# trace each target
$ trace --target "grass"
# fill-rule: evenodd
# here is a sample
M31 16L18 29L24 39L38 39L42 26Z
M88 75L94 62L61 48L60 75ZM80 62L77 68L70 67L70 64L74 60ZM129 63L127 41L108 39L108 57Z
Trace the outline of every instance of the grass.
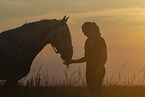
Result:
M0 89L1 93L0 91L0 97L90 97L88 90L86 86L76 87L70 86L72 87L62 87L58 86L60 87L18 87L12 90L12 92L7 95L8 93L4 91L8 89L3 90L5 89L1 87ZM101 97L145 97L145 91L144 93L145 87L139 86L103 86L102 89L101 93ZM8 96L3 96L6 95Z
M57 78L54 76L50 77L47 75L40 75L40 70L42 66L40 66L40 67L36 75L37 76L32 76L32 78L28 80L25 79L21 80L17 86L9 88L10 87L5 87L4 82L1 82L0 85L0 97L90 97L88 89L86 85L85 78L82 78L81 75L80 69L79 69L71 74L69 76L67 71L64 71L65 78L63 81L61 78ZM104 81L104 85L102 86L101 97L145 97L145 87L144 85L145 77L144 73L143 75L140 79L136 85L137 75L138 74L135 74L131 77L133 78L127 78L123 79L122 76L121 72L119 72L117 77L113 75L111 75L113 76L109 79L106 78ZM138 73L140 73L145 70L142 70ZM123 65L123 69L124 67L126 65ZM77 76L77 77L75 76L76 74Z

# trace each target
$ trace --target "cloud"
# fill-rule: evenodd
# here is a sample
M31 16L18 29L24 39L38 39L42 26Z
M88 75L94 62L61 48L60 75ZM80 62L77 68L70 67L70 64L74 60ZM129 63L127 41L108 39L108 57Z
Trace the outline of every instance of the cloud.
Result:
M55 15L57 16L52 16L54 17L58 16L56 15L62 13L62 15L64 15L68 14L69 16L73 18L73 20L70 20L73 22L86 19L90 19L107 22L137 22L144 22L145 12L145 8L135 7L126 8L116 7L116 5L115 3L111 3L109 8L105 5L108 4L110 2L115 2L114 0L108 1L107 2L104 0L100 1L90 0L91 1L81 0L80 1L76 0L71 1L65 0L52 0L54 1L46 0L35 0L37 1L29 0L12 0L14 1L8 0L2 0L4 1L0 1L0 10L1 16L0 21L3 21L8 19L17 18L36 16L40 16L44 15L49 16ZM130 2L130 0L128 0L124 2ZM123 4L125 3L123 2L122 2Z
M27 2L23 2L15 1L3 0L2 2L1 0L1 5L4 5L2 4L9 6L9 5L20 6L24 6L33 5L33 3Z
M76 18L89 17L93 17L91 18L96 17L104 17L104 20L107 21L114 21L118 22L116 21L121 20L126 21L131 22L129 21L144 22L145 20L145 8L134 7L132 8L128 8L112 9L107 10L95 11L91 11L79 13L75 13L69 14L73 17Z
M5 0L7 1L0 1L0 10L1 16L0 20L1 22L9 19L24 17L32 16L41 14L42 13L41 10L37 9L38 8L34 6L36 6L35 3L27 2L17 2L11 1Z
M89 9L90 4L86 4L88 2L84 1L78 1L73 3L71 0L72 5L71 3L67 1L65 2L61 2L66 0L62 0L58 2L56 0L52 1L42 0L41 2L39 1L34 2L25 0L27 1L22 0L20 1L14 0L16 1L3 0L5 1L0 1L0 11L1 15L0 22L5 21L9 19L29 18L29 22L30 21L36 20L31 18L37 17L37 21L38 20L45 18L58 18L58 19L66 15L70 16L69 22L70 24L74 24L78 26L82 24L83 22L88 21L95 21L100 24L101 24L105 27L109 27L111 26L113 27L118 25L119 26L133 25L140 24L144 24L145 22L145 8L141 7L135 7L121 8L103 9L97 9L96 7L97 10L90 8ZM85 5L83 7L80 3L85 2ZM70 7L68 6L71 5Z

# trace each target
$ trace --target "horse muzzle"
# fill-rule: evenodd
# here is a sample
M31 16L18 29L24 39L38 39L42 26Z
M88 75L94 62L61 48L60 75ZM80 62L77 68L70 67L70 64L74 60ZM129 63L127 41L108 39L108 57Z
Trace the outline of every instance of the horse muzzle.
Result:
M70 49L65 49L59 54L61 54L61 58L64 60L70 60L72 58L73 54L73 48L68 48Z

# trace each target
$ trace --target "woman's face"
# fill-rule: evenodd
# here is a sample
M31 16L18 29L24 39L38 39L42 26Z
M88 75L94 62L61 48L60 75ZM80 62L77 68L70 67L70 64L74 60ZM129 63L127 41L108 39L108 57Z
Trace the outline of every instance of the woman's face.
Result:
M87 36L89 38L96 36L96 33L92 30L91 29L89 30L85 28L82 29L82 30L85 36Z

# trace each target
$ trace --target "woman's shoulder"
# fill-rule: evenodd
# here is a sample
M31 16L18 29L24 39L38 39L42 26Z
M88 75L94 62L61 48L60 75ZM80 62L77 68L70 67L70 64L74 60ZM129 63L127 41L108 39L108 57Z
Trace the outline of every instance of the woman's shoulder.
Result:
M98 41L105 42L104 38L100 36L98 37L96 37L96 41Z
M105 39L103 37L99 36L95 38L98 40L103 41Z
M96 43L98 43L100 45L106 45L106 43L103 37L97 37L96 39Z

